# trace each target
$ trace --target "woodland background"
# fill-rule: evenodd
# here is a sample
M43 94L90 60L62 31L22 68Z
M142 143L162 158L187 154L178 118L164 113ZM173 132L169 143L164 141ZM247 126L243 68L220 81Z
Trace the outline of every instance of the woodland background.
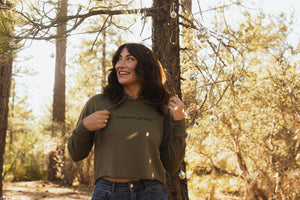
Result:
M295 12L265 13L252 2L246 1L217 1L213 3L196 1L163 1L169 18L179 18L179 74L177 74L180 85L179 89L171 92L180 94L186 106L186 121L188 134L186 155L183 167L177 174L181 183L187 182L188 199L300 199L300 55L300 45L295 26ZM75 186L82 184L93 185L93 155L76 164L71 161L65 148L66 142L72 131L84 103L92 96L101 92L106 83L106 73L109 68L113 51L121 44L129 41L142 42L155 50L157 46L152 43L155 28L150 17L152 2L134 1L88 1L84 3L69 0L67 16L75 16L65 23L64 33L69 30L62 38L58 28L64 27L62 23L58 23L59 15L64 15L62 5L53 1L39 1L35 3L16 1L0 1L0 48L1 74L6 68L8 62L12 64L12 76L10 88L8 120L5 140L0 140L1 146L5 148L1 181L47 180L59 180L66 184ZM52 99L36 111L32 105L32 95L28 82L37 76L37 71L25 62L28 58L21 55L32 42L38 40L48 41L50 47L56 45L56 52L48 56L60 62L59 56L65 57L65 69L58 68L65 76L65 82L55 81ZM56 91L62 89L65 96L65 106L55 105ZM172 29L161 38L172 43ZM65 45L66 54L59 52L59 44ZM82 12L88 13L84 21L80 21ZM94 11L101 11L102 14L88 15ZM165 65L168 76L172 73ZM5 83L2 76L1 88ZM54 68L62 64L56 62ZM40 63L41 69L45 65ZM0 124L4 123L3 117ZM3 131L5 126L0 126Z

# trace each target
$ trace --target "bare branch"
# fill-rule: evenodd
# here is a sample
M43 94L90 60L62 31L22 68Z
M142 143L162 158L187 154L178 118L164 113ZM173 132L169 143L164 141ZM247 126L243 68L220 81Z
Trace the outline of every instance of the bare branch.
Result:
M104 27L106 26L105 25L109 18L110 18L111 21L112 16L108 16L105 20L102 26L98 32L98 33L92 45L91 50L92 51L95 44L98 38L98 37L103 30L109 26ZM111 22L110 23L111 25Z
M152 16L157 8L145 8L139 9L119 10L105 9L99 10L95 8L91 9L87 12L83 14L80 14L81 9L79 7L76 14L65 17L52 18L48 15L56 8L53 8L47 11L45 9L45 4L44 2L42 12L37 8L33 8L39 18L33 18L29 16L25 11L24 13L21 5L21 10L12 9L8 7L2 6L0 8L1 9L9 10L19 17L24 23L23 27L19 32L15 31L16 35L10 35L10 37L21 40L23 39L44 40L48 40L62 36L56 35L54 30L52 34L50 30L59 26L63 23L72 22L72 25L66 31L67 36L79 26L87 19L93 16L106 15L111 16L115 15L138 14L143 13L143 17ZM116 25L117 28L121 26ZM115 24L112 21L111 24ZM29 27L25 29L24 27Z

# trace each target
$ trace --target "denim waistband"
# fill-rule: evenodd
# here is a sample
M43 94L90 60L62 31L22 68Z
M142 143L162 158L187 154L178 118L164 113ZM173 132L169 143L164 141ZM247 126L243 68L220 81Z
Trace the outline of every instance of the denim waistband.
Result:
M98 179L96 183L96 185L97 185L107 190L110 190L111 192L118 191L126 191L131 190L129 191L136 190L147 188L152 185L155 184L162 184L158 181L154 180L141 180L126 182L115 182L103 179Z

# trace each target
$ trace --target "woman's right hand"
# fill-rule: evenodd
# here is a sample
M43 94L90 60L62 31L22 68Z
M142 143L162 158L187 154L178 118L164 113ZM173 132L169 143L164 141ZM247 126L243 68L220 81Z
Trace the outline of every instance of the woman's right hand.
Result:
M102 111L97 111L92 114L88 116L83 119L83 124L87 130L91 131L95 131L103 128L107 126L107 123L109 118L110 112L107 110L100 110Z

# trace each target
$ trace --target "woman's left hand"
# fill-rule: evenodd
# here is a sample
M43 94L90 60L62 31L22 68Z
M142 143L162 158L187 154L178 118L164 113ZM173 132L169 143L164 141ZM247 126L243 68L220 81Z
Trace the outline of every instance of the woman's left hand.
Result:
M180 100L178 96L173 96L169 99L168 106L168 107L171 112L173 116L174 120L181 120L185 118L184 107L184 103Z

